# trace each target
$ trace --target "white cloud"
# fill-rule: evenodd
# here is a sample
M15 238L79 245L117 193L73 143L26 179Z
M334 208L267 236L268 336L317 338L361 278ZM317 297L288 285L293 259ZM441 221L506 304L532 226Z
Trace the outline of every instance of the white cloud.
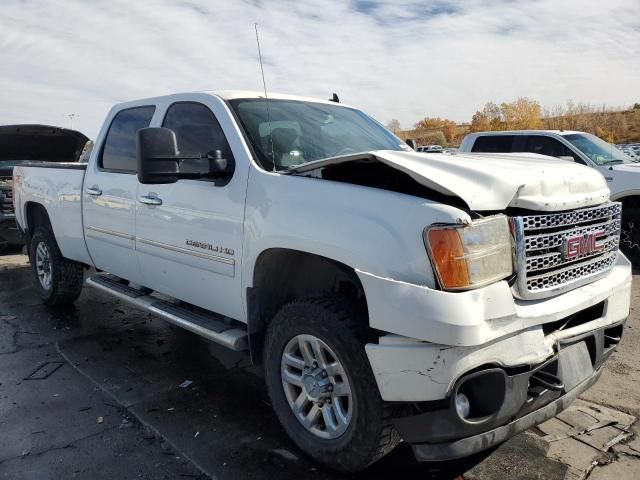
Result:
M466 120L487 101L511 100L522 95L534 97L546 105L563 103L569 98L594 104L625 105L640 101L640 19L637 0L562 0L519 1L515 0L389 1L364 0L246 1L169 0L37 1L3 0L0 15L0 124L29 122L68 125L67 113L79 114L75 127L94 137L108 108L115 102L173 92L206 89L261 89L253 23L259 24L269 90L328 98L335 90L346 103L361 107L383 122L395 116L407 127L425 115Z

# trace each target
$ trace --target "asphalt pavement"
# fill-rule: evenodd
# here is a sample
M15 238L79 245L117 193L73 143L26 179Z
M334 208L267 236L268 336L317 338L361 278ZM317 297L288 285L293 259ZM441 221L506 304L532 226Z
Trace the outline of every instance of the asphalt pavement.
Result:
M640 416L640 358L637 353L640 321L635 313L640 297L640 288L634 283L632 313L621 344L600 380L570 412L548 424L515 437L495 451L461 461L438 464L416 463L407 444L360 474L349 478L324 469L306 458L285 435L270 407L260 368L252 367L246 355L229 351L124 304L91 288L86 288L73 308L51 311L40 302L34 290L32 274L26 257L15 251L0 257L0 479L117 479L208 478L242 480L266 478L299 479L301 475L315 479L363 478L442 479L489 479L640 478L640 445L635 436L635 417Z

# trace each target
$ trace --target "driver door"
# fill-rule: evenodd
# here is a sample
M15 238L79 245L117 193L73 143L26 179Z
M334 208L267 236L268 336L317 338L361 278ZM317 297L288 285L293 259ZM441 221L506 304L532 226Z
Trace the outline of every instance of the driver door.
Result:
M231 179L225 184L218 184L211 180L192 180L182 179L172 184L157 185L139 184L136 223L136 245L137 255L145 285L155 290L198 306L235 319L243 319L240 282L244 209L248 170L248 164L238 164ZM203 153L220 150L224 158L232 160L234 155L224 130L232 131L233 126L222 102L212 96L203 96L201 102L177 101L167 106L161 126L172 129L176 135L179 152L184 153ZM182 160L179 171L192 173L209 172L208 159ZM224 118L228 125L220 125L219 118Z

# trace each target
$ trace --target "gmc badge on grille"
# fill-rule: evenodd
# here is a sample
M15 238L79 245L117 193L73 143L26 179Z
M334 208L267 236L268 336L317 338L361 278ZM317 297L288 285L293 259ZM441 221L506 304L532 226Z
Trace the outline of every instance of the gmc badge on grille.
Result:
M596 242L605 235L605 231L597 231L582 235L563 238L562 251L562 259L569 260L578 257L592 254L600 252L604 250L604 246Z

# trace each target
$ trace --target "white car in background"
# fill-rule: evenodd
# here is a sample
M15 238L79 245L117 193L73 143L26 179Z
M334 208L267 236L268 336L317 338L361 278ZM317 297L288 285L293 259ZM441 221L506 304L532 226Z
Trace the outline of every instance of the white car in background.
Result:
M423 146L417 147L416 151L422 153L442 153L443 151L443 147L439 145L429 145L427 146Z
M623 203L621 248L636 265L640 264L640 163L636 163L633 157L629 156L612 144L606 142L591 134L578 131L530 130L528 131L504 131L471 133L464 138L460 147L460 152L491 153L503 153L528 152L555 157L571 161L597 169L605 178L611 193L611 199Z

